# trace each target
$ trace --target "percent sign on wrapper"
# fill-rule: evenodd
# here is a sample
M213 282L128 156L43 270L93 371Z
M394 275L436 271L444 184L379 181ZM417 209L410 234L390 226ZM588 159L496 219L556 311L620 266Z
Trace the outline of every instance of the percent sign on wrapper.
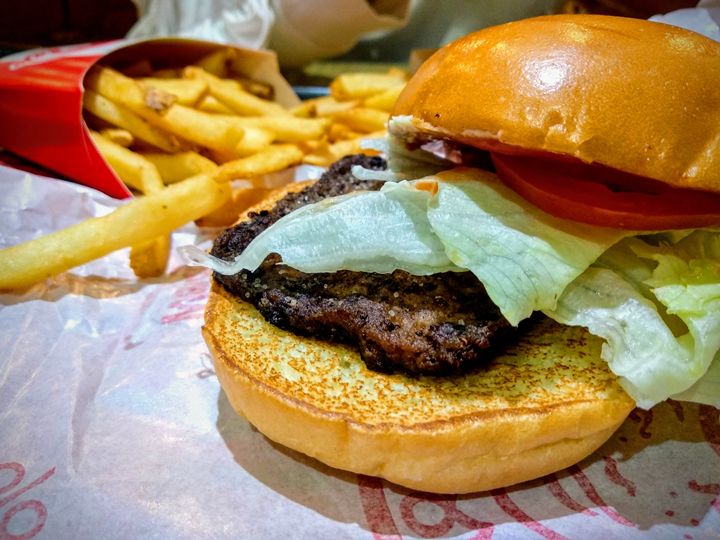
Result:
M43 528L47 518L47 510L43 503L37 500L26 500L15 504L5 511L0 524L0 540L28 540L35 537ZM0 471L7 469L14 473L14 478L6 485L0 488L0 512L13 501L28 491L44 482L55 473L55 468L50 469L41 476L28 485L12 492L24 479L25 471L24 467L18 463L13 462L0 465ZM35 523L25 531L18 534L13 534L8 531L8 527L12 518L17 514L24 511L35 513Z

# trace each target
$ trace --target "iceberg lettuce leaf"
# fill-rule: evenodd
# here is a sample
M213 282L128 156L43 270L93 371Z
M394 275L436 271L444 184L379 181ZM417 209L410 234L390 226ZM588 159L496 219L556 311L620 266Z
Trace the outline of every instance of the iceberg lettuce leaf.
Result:
M270 253L277 253L282 257L283 263L304 272L331 272L344 269L366 272L388 273L401 269L417 275L428 275L441 272L462 270L451 262L445 252L445 247L432 230L427 217L427 207L430 193L393 183L391 189L402 191L402 196L389 198L382 192L358 192L326 200L300 208L277 222L257 236L243 252L231 264L205 254L185 252L196 264L201 264L223 274L234 274L243 269L254 271Z
M485 286L490 297L510 322L516 325L535 311L554 308L558 298L568 284L583 272L606 250L624 237L635 233L616 229L602 228L555 218L536 208L502 183L495 175L476 169L458 168L435 175L440 187L438 194L431 202L428 215L434 231L446 246L449 258L458 266L470 269Z
M680 318L688 328L687 340L692 342L694 357L694 370L700 374L697 382L689 389L672 397L720 406L720 327L720 234L707 230L697 230L673 245L650 246L641 244L634 245L634 251L639 257L657 262L651 278L646 281L659 301L667 307L667 312Z
M640 407L649 408L673 394L685 390L697 380L689 368L693 353L675 337L663 320L653 303L642 295L629 283L613 271L600 268L590 268L569 285L559 300L556 309L543 311L547 315L563 324L586 327L593 334L606 339L601 355L608 363L611 370L621 378L621 384Z
M720 409L720 352L715 355L713 360L704 375L687 390L671 396L674 400L694 402L711 405Z
M546 314L564 324L585 326L594 334L607 339L602 354L613 372L621 377L621 383L641 407L647 408L670 397L715 405L720 405L720 274L720 234L708 231L695 231L675 244L654 246L638 238L627 239L606 252L594 265L575 280L563 293L555 310L546 310Z

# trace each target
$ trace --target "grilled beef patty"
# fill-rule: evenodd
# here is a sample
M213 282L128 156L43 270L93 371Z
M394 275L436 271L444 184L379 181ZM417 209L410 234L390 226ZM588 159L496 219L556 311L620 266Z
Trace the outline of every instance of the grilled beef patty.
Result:
M464 372L491 357L515 331L488 297L483 286L471 272L451 272L427 276L415 276L399 270L389 274L380 274L346 271L330 273L307 274L279 264L280 256L273 254L254 272L243 271L229 277L214 272L214 278L229 291L254 305L270 323L300 335L347 344L357 348L369 369L387 373L398 371L435 375ZM351 174L351 167L356 164L375 170L384 170L387 166L382 158L358 155L344 158L336 163L314 184L297 193L287 195L270 211L248 214L249 219L224 231L215 242L211 254L226 260L232 260L261 232L285 215L302 206L330 197L361 190L378 190L384 182L359 180Z

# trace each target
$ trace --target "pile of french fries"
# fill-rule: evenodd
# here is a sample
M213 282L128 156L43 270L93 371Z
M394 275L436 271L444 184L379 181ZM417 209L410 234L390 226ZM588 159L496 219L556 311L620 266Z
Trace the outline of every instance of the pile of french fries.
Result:
M295 116L302 118L329 119L330 124L325 136L318 141L307 144L309 151L303 159L303 163L326 167L346 155L371 152L361 148L360 141L369 138L383 138L386 133L386 125L391 111L408 78L406 71L392 67L387 73L349 73L341 75L334 79L330 85L330 95L305 101L292 111Z
M96 65L87 73L83 98L84 117L97 148L119 177L138 197L106 216L88 220L67 229L0 251L0 290L26 286L122 248L130 247L130 266L139 278L157 277L165 273L170 247L170 232L192 220L201 226L221 227L235 223L242 212L282 185L268 181L268 175L302 163L326 167L347 154L374 152L360 148L360 140L385 136L385 126L394 102L407 81L407 74L399 69L383 73L351 73L338 76L330 85L331 95L306 101L294 109L287 109L273 101L273 88L233 72L234 49L222 48L194 64L180 68L156 70L146 59L120 70Z

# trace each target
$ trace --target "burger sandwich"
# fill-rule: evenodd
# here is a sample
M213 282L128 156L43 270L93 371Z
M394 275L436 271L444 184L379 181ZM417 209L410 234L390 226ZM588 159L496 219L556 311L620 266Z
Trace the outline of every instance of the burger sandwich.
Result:
M218 238L209 254L186 246L185 257L214 271L203 331L221 384L235 409L270 439L338 468L381 477L412 489L443 493L463 493L493 489L543 476L583 460L607 440L636 405L647 409L669 397L719 405L720 396L720 43L670 25L617 17L557 15L524 20L475 32L440 49L415 73L396 103L385 140L367 142L387 158L358 156L342 159L314 184L296 184L262 204Z

